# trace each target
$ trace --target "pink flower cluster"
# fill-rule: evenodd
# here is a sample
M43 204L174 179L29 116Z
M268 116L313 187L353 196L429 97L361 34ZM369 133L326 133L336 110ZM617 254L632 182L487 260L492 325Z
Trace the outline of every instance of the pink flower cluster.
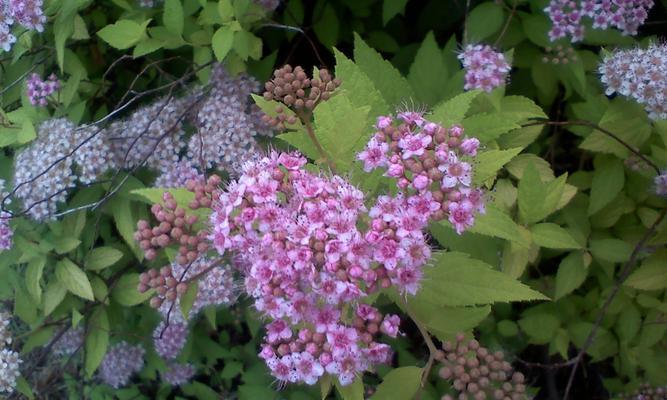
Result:
M43 31L46 18L42 10L43 0L3 0L0 4L0 47L5 51L10 51L13 43L16 42L16 38L11 31L11 27L16 23L29 30Z
M168 325L165 321L161 321L153 332L153 341L156 352L164 359L175 359L179 354L185 345L186 343L189 331L187 323L179 321L177 322L170 322ZM180 310L176 309L171 312L175 313L180 313Z
M599 67L599 71L601 75L601 82L607 86L606 95L617 93L632 98L644 106L651 119L667 119L667 44L653 45L645 49L637 48L629 50L619 50L606 57Z
M654 6L654 0L584 0L580 1L568 0L551 0L545 11L553 24L548 37L553 41L570 36L572 43L583 40L584 32L583 17L591 18L593 29L600 29L617 28L625 35L635 35L639 26L643 24L648 15L648 11Z
M143 368L145 351L141 345L131 345L124 341L110 347L107 352L99 368L99 376L104 383L117 389L126 385L133 374L137 373Z
M489 92L495 88L504 85L511 67L502 52L497 52L489 45L478 45L467 45L458 57L462 62L464 69L466 70L464 88L465 90L480 89Z
M60 82L55 74L51 74L47 80L42 80L38 74L35 73L31 74L26 83L27 87L27 95L31 104L35 106L46 106L48 103L47 98L60 89Z
M397 335L400 319L396 316L383 316L375 308L361 304L353 305L374 291L394 285L403 293L416 293L422 273L422 267L431 254L423 233L427 220L422 212L423 202L411 201L400 196L386 201L397 205L393 213L373 216L366 211L363 193L339 176L319 176L305 170L306 159L299 154L274 152L259 160L246 163L238 180L232 181L214 204L211 219L213 244L221 255L232 251L244 270L246 292L255 299L255 307L272 321L267 326L266 342L260 355L280 381L314 383L325 372L337 376L342 385L351 383L355 375L389 359L391 348L374 340L381 331L391 336ZM351 305L357 316L352 317L344 311ZM368 230L359 230L363 220Z
M6 211L2 211L0 208L0 251L5 250L11 249L13 242L13 231L9 223L12 217L10 213ZM5 207L11 203L10 199L5 200L7 194L4 190L5 181L2 179L0 179L0 205L3 205Z
M405 192L407 197L390 198L380 197L376 206L371 211L371 216L380 218L387 223L391 223L397 217L403 222L406 213L415 212L410 218L421 219L424 224L427 219L441 220L447 218L459 235L474 224L475 214L485 212L483 193L480 189L472 187L472 161L477 153L479 142L476 138L465 138L463 127L456 125L446 128L424 119L422 114L417 112L401 112L396 120L392 115L379 117L376 124L377 131L368 143L366 149L358 154L357 158L364 163L364 169L368 172L377 168L386 169L385 176L396 179L398 187ZM407 209L403 203L410 205Z
M179 386L186 383L190 381L194 375L196 371L195 367L191 364L188 363L182 364L174 362L168 365L168 369L162 374L162 379L169 384L173 386Z

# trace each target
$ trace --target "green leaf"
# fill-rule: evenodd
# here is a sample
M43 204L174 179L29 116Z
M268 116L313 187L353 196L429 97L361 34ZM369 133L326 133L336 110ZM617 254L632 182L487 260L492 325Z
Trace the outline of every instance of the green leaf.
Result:
M321 400L326 400L327 397L330 392L333 385L332 376L328 374L326 374L321 377L319 381L320 385L320 388Z
M557 209L564 190L567 177L565 173L558 178L548 182L543 182L540 178L536 168L528 166L525 170L519 183L518 190L519 217L524 223L531 224L543 220Z
M433 32L429 32L426 36L419 49L411 66L408 76L408 80L414 90L418 100L430 105L434 105L441 99L445 91L448 79L448 71L440 50L434 36Z
M502 135L513 130L521 127L518 123L522 118L521 114L507 113L498 112L496 113L484 113L476 114L463 120L462 124L468 134L478 138L481 142L486 143L496 139Z
M373 82L382 95L389 106L394 107L399 104L404 100L414 98L414 94L407 80L402 76L398 70L393 67L389 61L385 60L376 51L371 48L355 33L355 42L354 55L356 63L361 69Z
M341 396L343 400L364 400L364 388L362 376L357 376L355 380L350 384L345 386L341 385L338 379L334 379L334 383L338 392Z
M129 307L142 303L147 300L152 296L153 292L150 290L144 293L140 293L137 289L139 282L139 273L125 273L113 287L111 294L111 298L118 304Z
M38 347L46 345L51 339L53 335L55 328L54 326L47 326L35 330L29 334L27 339L25 341L21 350L21 353L26 354Z
M224 59L231 49L234 42L234 31L228 26L222 26L216 31L211 40L212 47L217 60L220 61L224 60Z
M117 229L125 241L133 251L135 255L139 260L143 260L143 251L139 248L138 244L134 239L134 234L136 227L136 222L138 218L135 217L130 202L128 198L119 196L109 202L109 206L115 221Z
M473 101L481 92L477 90L473 90L460 94L453 98L441 103L435 107L430 117L435 122L439 123L447 128L453 124L462 122Z
M241 29L240 31L236 32L233 38L233 48L238 55L243 61L247 61L249 57L256 60L261 58L262 50L262 41L252 33Z
M582 246L575 241L568 231L556 224L552 223L540 223L531 227L532 236L535 243L542 247L556 249L581 249Z
M67 40L74 32L74 18L76 14L74 10L61 10L55 20L54 25L54 45L55 43L57 61L62 73L64 65L65 45Z
M600 156L595 158L594 163L594 168L588 211L589 216L594 214L610 203L618 194L623 189L625 178L623 162L618 158L611 156Z
M197 297L198 291L198 281L188 282L188 287L186 292L181 296L180 301L180 310L184 318L187 320L189 319L189 314L192 308Z
M529 337L531 343L540 344L545 344L549 342L555 334L561 322L553 315L544 313L534 313L519 320L518 323L521 328Z
M502 273L495 270L489 265L481 261L470 258L467 254L455 252L437 253L433 256L434 267L425 269L424 277L421 288L415 297L425 302L436 304L452 306L467 306L489 304L500 302L538 300L548 299L547 297Z
M319 2L323 5L323 9L317 13L320 17L314 24L313 29L319 41L327 47L333 47L338 42L339 32L339 27L340 23L334 7L330 2Z
M220 17L222 21L227 22L232 20L234 16L234 9L231 0L219 0L217 9Z
M314 111L314 116L316 128L315 134L325 152L330 156L339 172L349 170L356 156L357 152L362 150L367 141L369 135L368 118L369 107L355 107L346 95L340 94L327 101L319 104Z
M592 344L586 352L593 357L593 361L596 362L616 354L618 349L618 345L615 338L608 330L603 327L599 327L597 331L595 339ZM581 348L591 331L593 324L589 322L578 322L569 327L570 335L573 343L579 348Z
M421 381L422 369L414 366L395 368L385 375L381 384L377 388L376 393L369 399L374 400L408 400L412 399L419 389Z
M505 20L501 6L493 2L484 2L472 10L469 14L466 21L467 29L467 34L470 41L474 43L478 42L490 36L501 29Z
M81 242L80 240L75 238L69 237L61 237L57 238L53 241L54 249L57 254L65 254L77 248Z
M146 21L141 24L131 20L119 20L111 25L106 26L96 33L97 35L113 47L119 49L126 49L136 44L144 36L146 28L150 20Z
M651 127L645 111L640 104L617 97L611 102L609 107L604 114L598 125L602 128L609 131L628 144L637 148L644 144L649 137L651 132ZM583 149L603 153L612 154L622 159L627 158L630 153L628 149L614 139L603 133L594 129L579 146Z
M505 337L515 337L519 332L517 324L513 321L509 320L503 320L498 322L497 327L498 333Z
M643 290L659 290L667 288L667 269L665 266L665 261L667 258L667 250L662 249L656 252L644 261L639 268L632 273L624 283L624 285Z
M42 289L40 283L43 273L44 267L46 263L46 256L40 255L29 262L25 272L26 288L28 292L37 303L41 303L42 293Z
M54 280L47 285L43 295L43 305L44 315L47 316L52 313L55 308L59 305L67 294L67 290L64 285L59 282Z
M588 272L584 262L584 256L582 252L578 251L569 254L560 262L556 276L555 287L555 295L554 300L557 300L567 295L579 287L585 281Z
M85 273L78 266L68 259L64 258L57 263L55 269L56 276L59 282L69 291L74 294L87 300L93 301L94 297L91 285Z
M384 0L383 2L382 17L383 25L387 25L390 20L397 15L404 15L405 7L408 1L409 0Z
M521 151L521 148L512 148L514 149L500 150L490 150L479 153L476 158L476 163L475 174L473 178L473 183L480 184L491 178L495 177L498 171Z
M109 329L110 329L108 317L104 306L97 306L88 321L87 328L87 333L85 341L85 368L87 376L91 377L101 363L107 351L109 343Z
M341 85L338 90L346 92L346 96L354 106L361 107L366 106L370 106L369 117L374 122L377 117L381 115L386 115L391 112L390 108L368 75L362 71L360 67L350 60L342 53L335 48L333 49L336 60L335 76L341 80Z
M633 249L632 245L620 239L609 238L607 239L603 239L591 240L589 244L590 251L595 259L618 263L629 260Z
M615 331L617 332L619 339L622 343L627 343L633 340L639 332L641 325L642 316L638 308L633 305L630 305L622 310L616 323Z
M23 395L29 400L31 400L35 399L35 396L28 381L22 376L19 376L16 381L16 390Z
M487 205L485 214L481 214L476 217L475 224L468 230L471 232L503 239L514 241L524 246L528 246L529 242L520 234L518 226L509 215L502 211L493 204Z
M180 0L165 0L164 6L163 17L163 22L166 28L168 29L173 33L180 36L183 32L184 22L184 16L183 7Z
M123 257L123 252L112 247L105 246L92 249L86 256L84 260L84 268L91 270L100 270L111 266Z
M133 53L133 58L138 58L145 55L153 52L163 47L163 41L151 38L147 38L140 41L135 47Z
M224 379L230 379L235 377L240 374L243 370L243 363L235 361L230 362L226 363L221 373L220 372L220 377Z
M71 37L76 40L84 40L90 38L84 19L80 15L76 14L74 18L74 24L73 33Z

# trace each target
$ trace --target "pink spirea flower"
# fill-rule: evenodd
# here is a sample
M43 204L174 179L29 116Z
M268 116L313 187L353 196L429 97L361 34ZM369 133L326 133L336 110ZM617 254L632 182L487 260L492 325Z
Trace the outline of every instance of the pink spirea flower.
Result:
M415 294L419 284L420 272L426 260L405 252L402 241L409 238L413 247L422 247L421 255L430 252L423 231L429 218L418 212L428 201L413 201L401 196L394 198L381 198L369 214L365 207L363 193L340 176L316 175L305 170L306 159L296 153L271 153L263 158L245 163L239 178L231 182L213 205L211 239L220 255L233 254L244 272L246 292L254 299L256 308L270 320L260 356L265 360L273 376L284 382L314 383L326 371L337 376L341 384L349 384L356 375L388 359L388 352L378 353L383 348L376 340L381 331L382 314L371 306L357 304L360 300L379 289L394 285L402 293ZM360 310L356 313L367 317L351 317L342 311L351 304ZM370 226L362 231L359 221L370 217ZM405 275L416 279L402 279Z
M396 237L402 241L398 243L391 238L377 237L373 244L380 262L384 263L386 269L391 270L397 260L410 259L406 264L411 267L424 262L430 255L430 249L423 244L421 235L410 236L431 219L448 220L459 234L473 226L476 214L485 212L483 191L472 186L473 162L480 145L479 140L473 137L465 138L465 130L460 124L445 128L414 113L402 113L399 118L381 117L384 128L377 130L367 147L377 148L381 143L387 150L380 156L387 161L385 165L365 165L369 171L378 168L386 169L385 176L396 179L402 194L395 198L380 196L375 206L370 209L369 216L375 219L373 227L380 231L388 224L397 224ZM421 274L421 269L408 268L390 278L394 284L398 283L409 293L416 292ZM412 148L406 144L416 142Z
M575 42L583 40L584 34L584 18L587 17L591 19L593 29L602 29L615 28L620 30L625 35L636 35L638 27L642 25L648 16L648 12L654 5L654 0L551 0L549 4L544 10L552 22L552 26L548 36L552 42L562 38L570 37L571 41Z
M461 61L465 71L465 79L464 90L481 89L489 93L495 88L504 85L511 67L503 54L494 50L491 46L478 44L465 46L463 52L457 56Z
M38 74L34 73L31 74L26 83L27 89L27 95L31 104L35 106L46 106L48 103L47 98L60 89L60 82L54 74L51 74L47 80L42 80Z
M617 93L631 98L643 105L651 119L667 119L667 44L654 44L645 49L637 48L629 50L619 50L606 57L600 65L598 69L601 75L601 81L606 87L606 95Z
M43 13L42 8L43 4L43 0L4 0L0 6L0 48L5 51L10 51L12 46L16 41L16 36L11 32L13 24L17 24L28 30L34 30L38 32L42 32L46 21L46 17Z
M11 219L11 215L7 212L3 211L0 211L0 251L7 250L11 249L13 242L13 231L9 223Z
M132 345L123 341L110 347L107 352L99 368L99 376L104 383L117 389L126 385L133 374L137 373L143 368L145 351L141 345Z
M180 386L189 382L192 378L196 372L195 368L192 364L186 363L185 364L173 362L168 365L167 369L162 375L162 380L173 386Z

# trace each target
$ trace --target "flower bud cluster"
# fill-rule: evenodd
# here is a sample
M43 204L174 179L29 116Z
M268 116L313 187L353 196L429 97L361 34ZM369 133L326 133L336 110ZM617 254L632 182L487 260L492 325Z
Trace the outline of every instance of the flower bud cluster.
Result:
M13 231L10 225L11 215L9 212L0 210L0 251L7 250L11 249L13 242ZM5 200L7 193L4 189L5 189L5 181L2 179L0 179L0 205L5 207L11 203L10 199ZM2 338L0 334L0 342L2 342Z
M0 5L0 47L5 51L10 51L12 46L16 41L16 38L11 31L12 26L16 23L28 30L34 30L38 32L42 32L46 21L46 17L43 13L42 8L43 4L43 0L5 0Z
M446 128L424 119L420 112L401 112L396 120L393 116L380 116L376 124L377 131L369 141L365 150L358 154L357 158L364 162L364 170L368 172L377 168L386 168L385 176L396 179L398 187L406 193L415 195L408 198L426 219L441 220L447 218L459 235L474 224L475 214L485 212L482 190L472 187L472 166L470 162L476 155L480 142L475 138L465 138L463 127L456 125ZM375 215L393 215L400 205L381 197Z
M90 183L98 175L114 165L110 157L110 150L99 129L92 126L76 128L72 123L63 118L46 120L39 126L37 138L18 152L15 158L14 185L19 187L15 192L17 197L23 201L24 207L29 208L28 214L37 221L49 219L57 210L57 204L66 200L68 189L73 188L77 180L83 183Z
M529 399L524 382L524 376L519 372L512 373L512 365L504 359L504 354L500 351L492 352L482 346L475 340L466 341L464 334L458 334L455 342L445 341L442 346L442 350L436 354L436 359L443 364L439 371L440 377L451 382L454 389L459 392L458 398L447 395L442 396L442 400L466 399L475 400L493 399L500 400L520 400Z
M334 79L327 69L320 69L317 77L309 78L301 66L293 67L289 64L281 68L274 71L272 80L265 83L265 91L263 95L266 101L275 100L285 105L298 113L304 110L311 112L322 101L328 100L341 83L339 79ZM296 116L287 116L282 105L276 109L277 117L264 116L264 121L279 129L285 129L285 123L290 124L296 123Z
M548 37L553 41L570 36L572 42L583 41L584 33L584 17L591 18L593 29L602 29L615 28L620 30L625 35L635 35L639 26L643 24L648 15L648 11L654 6L654 0L551 0L548 6L544 9L553 24Z
M576 61L578 56L572 47L565 47L559 44L553 47L545 47L545 54L542 59L542 62L546 64L553 64L555 65L562 64L564 65Z
M181 264L195 261L199 256L208 250L209 245L206 239L207 233L198 226L199 217L194 211L200 208L210 208L213 201L218 195L219 191L217 187L221 181L217 175L211 175L206 181L189 179L186 184L186 188L194 194L194 199L185 207L179 206L171 192L165 191L163 195L163 204L153 204L151 211L159 224L152 227L148 221L139 219L134 237L144 251L146 259L153 260L157 254L157 250L165 248L176 243L179 247L176 261Z
M125 386L129 381L132 375L138 372L143 368L145 351L141 345L132 345L124 341L122 341L110 347L101 363L99 370L100 379L106 384L116 389Z
M0 393L12 393L16 385L16 381L20 374L19 367L22 362L18 353L6 347L12 343L12 337L9 328L11 315L0 311Z
M663 400L667 399L667 386L654 387L647 383L642 383L638 389L631 393L627 393L619 395L619 399L624 400Z
M202 168L214 168L225 169L233 172L238 169L240 160L248 159L257 149L255 136L270 136L273 132L270 126L262 122L263 113L253 102L250 95L259 91L261 85L253 78L244 74L233 77L227 72L221 64L216 64L212 70L210 81L211 90L198 109L194 123L197 130L190 138L188 144L187 155L194 163Z
M504 85L507 80L507 76L511 68L502 52L497 52L489 45L478 45L467 45L464 49L462 53L458 55L466 72L465 77L464 90L480 89L490 93L495 88Z
M168 365L168 369L162 374L162 380L173 386L179 386L189 382L196 373L196 369L192 364L188 363L179 363L173 362Z
M54 74L51 74L47 80L42 80L40 76L36 73L31 74L26 83L27 87L27 95L31 104L35 106L46 106L48 103L47 98L60 89L60 82Z
M53 351L55 355L62 356L69 356L75 353L83 346L84 342L84 328L80 326L79 327L68 329L55 344L53 347Z
M235 256L244 270L246 292L255 299L255 307L273 321L267 325L266 345L262 354L274 376L285 382L314 382L325 371L338 377L342 384L350 384L355 374L389 358L389 348L375 341L374 335L383 329L391 336L397 335L399 320L395 315L383 319L377 310L361 305L357 310L360 319L352 318L342 311L345 306L358 301L378 289L395 285L400 292L414 294L417 290L423 267L430 254L423 232L427 222L420 210L424 202L420 198L406 199L401 196L383 200L398 206L384 215L370 216L365 207L363 193L339 176L318 176L305 170L306 159L297 153L272 153L260 160L246 163L240 178L231 182L213 205L211 240L221 256L230 251ZM365 221L368 230L360 230L360 221Z
M637 48L629 50L619 50L606 57L599 67L602 83L607 86L606 95L617 93L632 98L644 106L651 119L667 119L667 43L659 45L652 45L646 49Z

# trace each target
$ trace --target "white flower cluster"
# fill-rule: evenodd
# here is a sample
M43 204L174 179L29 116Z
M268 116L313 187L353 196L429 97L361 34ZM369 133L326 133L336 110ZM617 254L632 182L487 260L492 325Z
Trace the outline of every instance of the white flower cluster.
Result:
M57 203L66 200L68 189L74 187L77 180L82 183L90 183L100 173L113 166L108 146L100 133L91 138L98 128L92 127L84 127L77 129L75 125L63 118L46 120L39 126L37 138L26 147L20 150L15 158L14 184L17 188L15 193L22 201L30 216L38 221L47 219L57 211ZM82 145L87 138L89 140Z
M4 392L8 393L12 393L16 384L16 380L20 374L19 367L22 361L19 357L18 353L4 347L8 345L12 342L11 332L9 331L10 317L8 314L0 312L0 347L4 348L0 351L0 393Z
M262 112L255 106L250 97L250 93L259 92L260 86L258 82L247 75L231 76L225 71L224 67L219 64L213 68L210 81L212 87L207 99L202 104L198 110L196 121L197 132L193 134L188 143L188 156L196 163L203 161L208 169L215 167L233 171L253 154L257 150L255 136L272 134L272 129L261 120Z
M188 180L193 180L204 179L203 175L194 167L193 162L185 158L175 163L173 163L165 167L155 181L153 186L160 188L181 188L185 187Z
M129 381L132 375L138 372L143 368L145 351L141 345L131 345L123 340L122 342L110 347L105 356L100 366L99 375L102 381L116 389L125 386Z
M667 119L667 44L654 45L645 49L637 48L629 50L619 50L606 57L599 67L602 83L607 86L606 95L618 93L624 96L631 97L644 106L650 117L655 120L660 119Z

